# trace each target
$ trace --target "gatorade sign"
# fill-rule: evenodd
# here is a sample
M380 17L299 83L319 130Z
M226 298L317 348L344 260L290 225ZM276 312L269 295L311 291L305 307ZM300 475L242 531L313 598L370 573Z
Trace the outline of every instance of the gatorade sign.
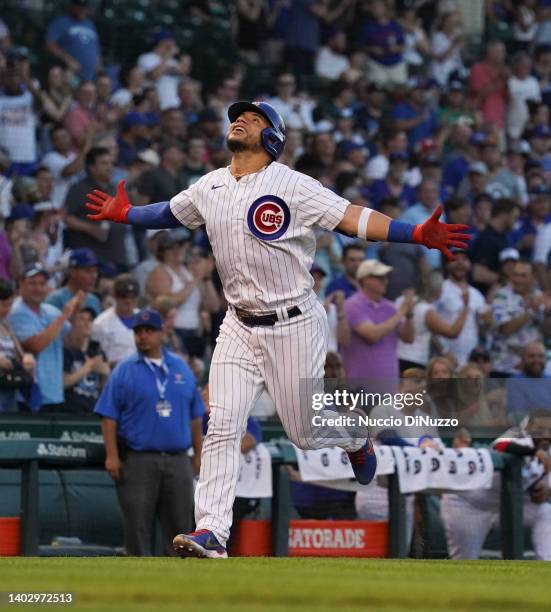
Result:
M327 557L331 556L368 557L386 557L388 552L388 522L362 521L329 521L307 520L294 520L290 522L289 535L289 557L314 556Z

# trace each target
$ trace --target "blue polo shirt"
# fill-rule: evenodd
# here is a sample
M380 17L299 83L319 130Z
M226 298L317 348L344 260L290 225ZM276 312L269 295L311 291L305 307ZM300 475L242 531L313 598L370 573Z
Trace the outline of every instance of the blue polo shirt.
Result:
M129 448L135 451L168 452L186 451L191 445L191 421L196 418L202 418L205 412L205 408L198 391L195 379L190 369L182 359L173 353L164 350L163 359L168 371L168 380L165 395L171 406L170 415L164 416L159 414L156 408L160 398L156 380L156 376L163 382L165 374L155 366L156 375L146 362L142 354L136 353L121 361L113 371L96 404L95 413L116 421L118 425L118 434Z
M81 21L75 19L69 15L61 15L53 20L48 28L46 36L47 41L56 43L60 48L78 61L81 67L79 75L83 80L94 80L96 73L98 59L100 55L100 48L98 35L93 22L89 19L85 19Z
M360 42L368 46L380 48L384 53L380 55L371 56L371 59L385 66L393 66L400 63L403 59L402 53L394 53L389 50L392 45L403 45L405 41L404 30L396 21L392 20L385 24L383 24L375 20L370 20L364 26L360 38Z
M410 148L414 149L419 142L424 139L430 138L434 135L438 128L438 124L437 113L432 109L423 121L407 131L408 141ZM395 106L392 112L392 118L398 120L405 120L416 119L421 116L424 112L416 108L408 102L401 102Z
M36 375L42 398L42 404L56 404L64 402L63 373L63 337L71 328L69 323L65 322L61 332L49 345L36 356ZM21 298L17 298L12 308L7 320L20 343L42 332L61 315L61 311L49 304L43 303L41 304L39 313L34 312L23 302Z
M539 228L534 223L531 217L528 216L518 222L508 236L509 242L513 247L518 248L517 244L527 235L536 235ZM533 248L518 249L522 258L532 260ZM548 224L551 220L551 216L547 216L544 222Z
M458 188L463 179L467 176L470 164L470 161L464 156L460 154L454 154L445 161L443 167L443 183L454 190Z
M367 197L373 208L378 209L382 200L393 196L386 179L378 179L373 181L367 193ZM416 189L408 185L403 185L400 193L398 197L399 205L403 209L416 202Z
M61 311L74 295L67 287L62 287L48 294L45 302L54 306ZM101 312L101 303L96 295L88 292L85 297L84 307L92 310L97 317Z
M345 275L343 275L336 278L329 283L328 284L325 291L325 295L328 296L332 293L336 291L343 291L346 298L350 297L357 292L357 288Z

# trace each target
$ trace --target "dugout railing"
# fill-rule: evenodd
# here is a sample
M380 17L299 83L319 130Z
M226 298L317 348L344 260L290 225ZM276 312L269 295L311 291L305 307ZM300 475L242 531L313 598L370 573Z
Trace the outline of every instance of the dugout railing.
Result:
M39 513L39 469L69 470L82 468L102 470L105 456L98 420L93 418L41 417L37 415L26 418L16 415L0 415L0 468L16 468L21 470L20 505L21 529L21 554L29 556L38 555L40 526ZM523 493L521 475L521 461L516 457L491 451L494 468L502 473L500 530L502 555L504 559L522 559L524 552L524 537L522 507ZM266 442L272 457L273 483L273 495L271 505L273 552L274 556L288 556L288 538L292 507L288 466L296 466L296 454L293 446L285 438ZM409 546L406 537L406 520L405 497L400 493L398 478L396 474L389 476L389 526L388 557L403 558L408 556Z

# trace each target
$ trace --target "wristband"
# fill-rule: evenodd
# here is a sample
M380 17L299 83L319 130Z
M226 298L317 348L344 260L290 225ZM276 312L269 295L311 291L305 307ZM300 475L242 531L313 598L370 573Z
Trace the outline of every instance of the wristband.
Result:
M387 241L391 242L406 243L410 243L414 242L413 238L413 234L416 226L406 223L401 222L396 220L392 220L389 225L387 239Z
M368 208L364 208L360 214L358 221L358 237L365 240L367 239L367 226L369 218L371 214L372 210Z

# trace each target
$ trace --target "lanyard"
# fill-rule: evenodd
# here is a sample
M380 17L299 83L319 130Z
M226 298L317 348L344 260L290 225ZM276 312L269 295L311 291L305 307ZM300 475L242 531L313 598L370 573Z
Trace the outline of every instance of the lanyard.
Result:
M147 358L144 359L146 364L153 373L155 377L156 384L159 395L161 401L165 401L165 394L167 385L169 381L169 374L168 369L163 359L160 368ZM157 372L158 368L166 375L163 382Z

